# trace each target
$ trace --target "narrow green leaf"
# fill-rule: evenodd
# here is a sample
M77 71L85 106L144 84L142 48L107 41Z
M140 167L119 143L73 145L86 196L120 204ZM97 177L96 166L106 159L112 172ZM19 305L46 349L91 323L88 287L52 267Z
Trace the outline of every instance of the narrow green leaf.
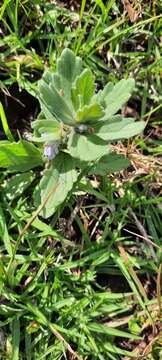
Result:
M112 336L122 337L130 339L140 339L140 337L134 334L131 334L121 330L119 330L115 328L111 328L102 324L96 323L89 323L88 327L90 331L103 334L105 335Z
M3 107L2 103L0 101L0 116L4 132L8 140L12 142L13 140L14 142L14 138L9 128L7 120Z
M94 0L95 3L99 6L101 10L103 15L105 15L105 14L107 10L102 0Z
M25 334L25 348L26 360L31 360L32 358L32 347L31 338L31 334L28 333L26 329Z
M86 3L86 0L82 0L81 3L80 16L80 21L81 21L83 16Z
M128 356L134 358L136 357L136 354L130 351L127 351L118 347L113 344L115 343L107 342L103 344L103 346L108 352L115 353L115 354Z
M12 360L19 360L19 351L20 335L20 323L18 319L17 320L13 320L12 325Z
M8 231L6 222L3 210L2 211L2 207L0 207L0 239L4 242L5 248L9 255L12 256L12 246L10 238Z

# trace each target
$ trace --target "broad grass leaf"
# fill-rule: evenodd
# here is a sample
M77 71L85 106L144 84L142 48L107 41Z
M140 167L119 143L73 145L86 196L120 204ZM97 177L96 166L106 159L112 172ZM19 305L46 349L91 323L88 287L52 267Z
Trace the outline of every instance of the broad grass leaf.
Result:
M43 164L42 158L40 150L31 143L28 142L24 140L20 140L19 142L13 142L11 143L7 141L3 142L0 142L0 167L4 168L8 168L10 170L24 172L41 165Z
M104 155L109 153L110 150L107 144L104 142L98 137L94 135L82 135L75 133L71 133L69 137L68 146L69 153L70 153L72 157L77 158L83 161L92 161L96 160L100 158Z
M111 154L105 155L91 168L89 174L101 175L101 176L105 175L110 172L112 173L115 172L120 171L126 168L130 165L130 161L123 155L112 153Z
M56 209L66 198L69 192L72 188L74 183L77 179L77 173L74 168L74 161L69 155L64 153L60 153L53 161L48 169L45 170L42 178L39 184L34 193L35 205L38 206L44 202L48 199L43 208L41 214L44 218L48 218L54 213Z

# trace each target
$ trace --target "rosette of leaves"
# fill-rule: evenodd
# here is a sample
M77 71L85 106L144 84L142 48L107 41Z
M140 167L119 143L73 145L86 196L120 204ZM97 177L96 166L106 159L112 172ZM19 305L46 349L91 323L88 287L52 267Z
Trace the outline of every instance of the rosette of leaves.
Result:
M41 107L41 113L38 118L33 124L34 134L34 140L52 146L59 143L59 152L55 158L51 161L49 167L45 170L42 178L34 194L35 202L37 206L44 202L45 204L41 214L46 218L52 215L58 205L64 201L77 179L79 172L79 163L82 169L87 167L87 172L103 175L111 171L119 171L128 166L130 162L124 156L111 153L111 143L121 139L126 139L140 133L144 128L144 122L140 121L136 122L134 118L123 118L122 115L115 115L129 98L134 88L134 79L121 80L115 86L111 83L107 84L104 89L96 93L94 77L90 69L84 69L81 59L74 54L71 50L65 49L57 62L56 71L47 70L44 74L38 85L38 94ZM49 195L48 202L46 200Z

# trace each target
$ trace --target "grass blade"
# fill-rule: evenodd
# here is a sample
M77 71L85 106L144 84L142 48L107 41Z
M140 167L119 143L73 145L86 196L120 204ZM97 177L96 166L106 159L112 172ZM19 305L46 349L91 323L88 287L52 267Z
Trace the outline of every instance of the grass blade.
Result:
M6 223L4 214L2 208L0 208L0 239L1 237L3 241L6 249L9 255L12 256L12 247L9 234L8 232L7 225Z
M19 360L19 351L20 335L20 323L18 319L17 320L13 320L12 327L12 360Z
M12 134L9 128L7 120L3 107L2 103L0 101L0 116L2 123L3 129L8 140L12 142L14 141L13 135Z

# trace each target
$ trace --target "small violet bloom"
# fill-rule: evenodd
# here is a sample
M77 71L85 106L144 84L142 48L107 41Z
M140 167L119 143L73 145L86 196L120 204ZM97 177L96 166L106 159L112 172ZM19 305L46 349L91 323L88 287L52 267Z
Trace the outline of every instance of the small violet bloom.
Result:
M44 150L44 154L47 158L48 157L49 160L53 160L55 158L59 151L59 148L58 150L60 142L58 141L54 141L56 142L51 142L45 145Z

